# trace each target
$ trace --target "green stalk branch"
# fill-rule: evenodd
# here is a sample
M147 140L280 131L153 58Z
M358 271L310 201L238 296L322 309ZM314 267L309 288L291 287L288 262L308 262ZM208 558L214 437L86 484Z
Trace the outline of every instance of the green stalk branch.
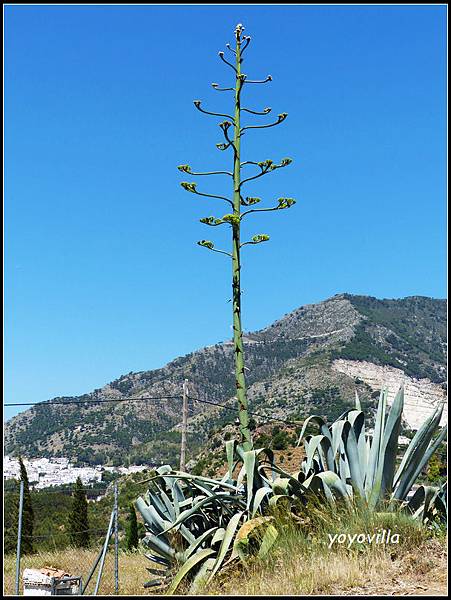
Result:
M193 102L196 108L201 112L209 115L216 116L225 117L233 121L233 117L227 114L216 113L208 111L205 110L201 108L201 101L197 100L193 101Z
M234 89L233 87L225 88L220 88L218 84L216 83L211 83L212 87L217 91L234 91Z
M237 69L229 62L224 58L224 52L220 51L218 54L220 58L223 62L229 66L237 73Z
M233 206L233 204L231 200L225 197L218 195L208 194L197 191L196 186L198 184L194 183L182 182L180 185L187 191L194 194L206 197L215 198L221 199L227 202L231 205Z
M204 176L211 175L224 174L233 177L232 173L228 171L224 171L202 172L194 172L192 171L190 166L188 165L181 165L177 167L180 171L187 173L194 176Z
M278 115L278 120L273 123L265 125L251 126L247 126L241 129L241 133L242 133L246 130L251 129L259 129L272 127L278 125L284 121L288 115L286 114L288 113L282 113Z
M221 250L215 248L213 242L212 242L208 240L202 240L197 242L197 244L211 251L219 253L224 254L232 258L232 254L228 252Z
M270 75L269 74L265 80L247 80L246 78L245 82L249 84L264 84L268 82L272 81L272 76Z
M255 115L266 115L270 113L272 109L270 107L266 107L262 112L254 111L250 109L246 108L242 108L241 110Z
M292 198L279 198L278 200L279 204L275 207L265 208L253 209L246 211L241 215L241 219L248 214L253 213L262 212L266 212L278 210L282 210L287 209L294 205L297 202Z

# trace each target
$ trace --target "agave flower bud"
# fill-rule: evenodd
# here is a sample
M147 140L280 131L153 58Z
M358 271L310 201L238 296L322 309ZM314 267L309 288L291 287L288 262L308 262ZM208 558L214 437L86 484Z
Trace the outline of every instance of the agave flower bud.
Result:
M227 214L222 217L222 221L225 222L229 223L233 225L239 225L240 221L240 216L235 214Z
M273 163L273 161L269 159L266 159L266 160L259 162L258 165L259 166L262 168L269 168Z
M196 183L181 182L181 184L180 184L185 190L189 192L196 193Z
M228 130L232 125L232 123L226 120L219 124L219 128L220 127L224 130Z
M261 198L257 197L246 197L246 199L247 205L251 205L256 204L260 202L261 202Z
M205 247L209 249L213 249L214 247L214 243L208 240L202 240L197 242L198 245Z
M209 217L205 217L200 219L200 222L208 225L213 224L215 220L215 217L211 216Z
M227 147L228 146L224 143L220 143L216 144L216 147L220 150L225 150Z
M198 108L201 104L201 101L199 100L195 100L193 101L194 105Z
M281 113L278 115L278 119L280 123L281 122L285 120L288 115L288 113Z
M289 208L294 204L296 203L295 199L291 198L279 198L278 200L279 206L276 208L280 209L284 209Z
M267 241L270 239L268 235L266 234L259 234L257 235L256 235L251 238L253 243L259 243Z
M176 168L182 172L189 173L191 173L191 167L189 165L185 164L186 165L180 165Z
M287 166L293 162L291 158L283 158L281 161L281 165L282 167Z

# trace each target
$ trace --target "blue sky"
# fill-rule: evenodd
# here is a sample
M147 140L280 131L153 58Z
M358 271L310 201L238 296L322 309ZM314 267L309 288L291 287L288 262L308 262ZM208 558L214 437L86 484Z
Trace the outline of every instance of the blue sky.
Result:
M243 160L293 158L294 164L256 182L247 192L269 202L281 196L295 197L298 203L288 211L251 216L244 234L268 233L271 242L243 250L243 323L246 330L260 329L294 308L345 292L393 298L414 295L444 297L446 293L446 8L442 6L7 6L5 10L5 337L5 402L37 402L56 396L86 393L125 373L160 367L175 357L231 337L230 260L195 245L203 237L228 246L227 232L205 227L197 219L224 213L221 202L186 194L178 182L192 179L177 172L177 164L188 163L198 171L230 167L231 156L214 148L221 139L217 118L199 114L191 102L201 98L206 109L222 112L232 111L231 95L215 92L209 83L231 84L231 72L216 55L233 39L234 26L241 21L252 39L242 71L257 79L272 74L272 84L248 87L245 104L256 111L271 105L274 114L287 111L289 117L280 127L249 132L243 139ZM210 193L229 193L227 178L196 179L199 188ZM18 410L6 409L7 419Z

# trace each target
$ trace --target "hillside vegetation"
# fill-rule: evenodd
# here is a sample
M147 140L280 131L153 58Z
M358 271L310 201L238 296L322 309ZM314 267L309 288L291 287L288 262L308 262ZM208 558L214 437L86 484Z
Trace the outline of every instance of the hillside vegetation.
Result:
M446 375L446 301L422 297L388 300L342 294L317 304L300 307L264 329L244 335L250 410L269 417L292 418L318 412L332 419L350 405L356 388L365 406L371 407L379 394L362 382L334 370L331 366L334 359L366 360L375 364L393 366L416 378L427 378L443 386ZM67 456L78 462L89 464L156 464L177 462L180 438L181 397L155 401L51 406L45 403L27 410L8 421L5 428L5 451L10 454L21 452L26 456ZM183 380L188 377L190 396L235 407L232 344L225 341L178 358L161 369L127 374L100 389L76 398L58 398L62 401L90 401L145 396L173 396L181 394ZM211 405L191 400L189 426L196 435L190 436L188 458L195 457L213 430L234 421L234 414Z

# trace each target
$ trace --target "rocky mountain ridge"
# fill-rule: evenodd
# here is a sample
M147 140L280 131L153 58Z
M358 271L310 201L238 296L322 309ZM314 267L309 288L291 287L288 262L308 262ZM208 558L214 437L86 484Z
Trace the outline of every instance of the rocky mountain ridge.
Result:
M332 419L352 401L355 388L359 391L364 407L371 411L376 401L380 377L379 367L389 373L391 388L398 381L391 371L400 372L417 386L411 389L432 390L433 403L445 395L446 359L446 301L416 296L397 300L380 300L371 297L340 294L322 302L303 306L289 313L268 327L244 336L250 410L270 418L301 418L315 410ZM11 454L19 451L28 456L69 456L83 463L177 462L180 438L181 402L180 394L184 379L188 377L190 397L200 399L190 403L190 430L189 451L193 457L211 432L235 419L234 412L204 402L220 403L234 408L233 345L227 340L178 358L159 369L124 375L106 386L74 399L88 404L50 405L46 403L23 412L6 423L5 430L5 451ZM108 403L104 400L131 397L139 399L132 402ZM138 398L168 396L158 401ZM75 398L59 398L70 402Z

